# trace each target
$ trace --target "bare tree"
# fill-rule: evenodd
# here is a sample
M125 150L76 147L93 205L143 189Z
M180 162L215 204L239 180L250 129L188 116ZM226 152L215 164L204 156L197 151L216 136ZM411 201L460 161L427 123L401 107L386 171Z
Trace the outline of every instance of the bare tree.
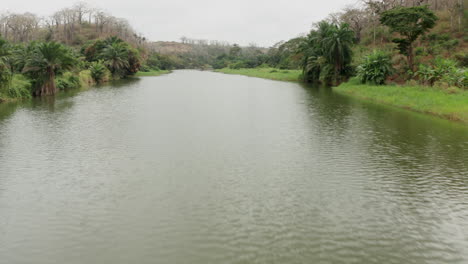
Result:
M344 9L344 11L339 18L340 22L343 22L349 24L351 28L355 33L356 41L360 42L363 29L368 25L370 21L368 13L363 9L358 8L349 6Z

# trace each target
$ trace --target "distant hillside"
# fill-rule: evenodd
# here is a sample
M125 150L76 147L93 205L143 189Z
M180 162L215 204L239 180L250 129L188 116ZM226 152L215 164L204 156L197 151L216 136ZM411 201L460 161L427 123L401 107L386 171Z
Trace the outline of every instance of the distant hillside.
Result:
M189 44L185 44L177 42L171 41L172 42L162 41L158 41L156 42L152 42L148 45L151 51L166 55L182 54L191 52L193 50L193 46Z

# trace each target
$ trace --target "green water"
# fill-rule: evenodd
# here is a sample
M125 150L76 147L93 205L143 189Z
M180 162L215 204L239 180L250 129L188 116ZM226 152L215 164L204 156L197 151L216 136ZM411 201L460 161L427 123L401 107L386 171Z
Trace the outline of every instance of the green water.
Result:
M198 71L177 71L170 75L137 79L108 86L15 104L0 104L0 263L68 264L89 263L204 263L468 263L468 127L422 115L358 101L335 94L331 90L302 86L298 84Z

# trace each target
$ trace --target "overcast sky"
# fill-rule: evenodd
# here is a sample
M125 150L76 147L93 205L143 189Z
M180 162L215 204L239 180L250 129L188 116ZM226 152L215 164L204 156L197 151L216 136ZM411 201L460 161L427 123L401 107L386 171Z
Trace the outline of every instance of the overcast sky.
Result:
M289 39L308 31L313 23L325 18L329 13L336 12L348 5L356 4L359 0L227 0L128 0L124 1L106 0L97 1L85 1L96 7L104 9L114 16L126 18L136 30L151 40L178 41L181 36L198 39L219 40L245 45L252 43L262 46L270 46L279 41ZM2 0L0 11L23 12L31 12L43 16L49 15L62 8L71 6L78 1L70 0Z

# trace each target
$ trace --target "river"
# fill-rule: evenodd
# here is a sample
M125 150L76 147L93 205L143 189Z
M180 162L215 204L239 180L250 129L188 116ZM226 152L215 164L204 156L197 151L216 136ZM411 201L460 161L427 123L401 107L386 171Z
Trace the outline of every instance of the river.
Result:
M468 126L407 111L360 101L336 94L330 89L303 86L299 84L201 71L176 71L169 75L128 80L79 92L62 93L55 98L43 98L15 104L0 104L0 263L5 264L185 263L468 263Z

